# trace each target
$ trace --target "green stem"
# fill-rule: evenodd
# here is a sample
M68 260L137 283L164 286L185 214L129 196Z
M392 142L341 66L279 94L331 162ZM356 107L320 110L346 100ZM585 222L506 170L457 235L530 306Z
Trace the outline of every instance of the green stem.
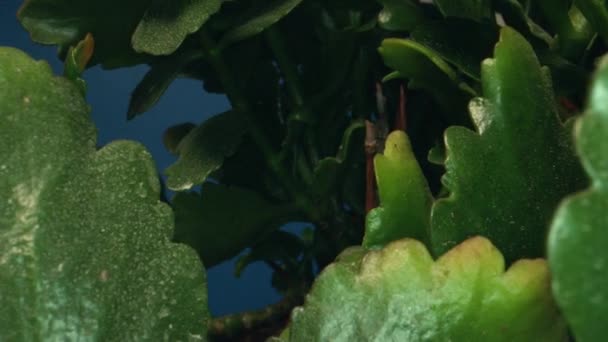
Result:
M292 110L287 121L297 122L299 126L302 123L308 123L313 121L313 114L309 107L304 104L304 94L300 76L295 65L290 59L287 52L288 51L280 32L275 24L265 31L265 37L276 59L279 69L283 76L291 99L294 104L295 110ZM309 183L312 179L312 168L298 156L296 161L300 176ZM288 134L287 145L298 142L302 134L307 132L303 127L298 127L290 126ZM305 145L307 149L312 148L316 149L316 146Z
M287 49L279 31L274 24L265 31L265 37L275 57L280 70L285 80L290 96L297 107L302 107L304 103L304 100L301 81L297 69L288 56Z
M285 188L290 197L292 197L298 205L302 206L308 212L311 206L308 200L300 195L301 193L296 185L285 171L280 162L279 157L272 147L270 142L257 122L246 98L242 93L230 70L222 58L221 52L216 43L204 29L200 31L200 39L208 60L216 72L225 90L227 96L232 105L234 110L241 114L248 124L250 128L251 137L263 154L267 163L279 181Z

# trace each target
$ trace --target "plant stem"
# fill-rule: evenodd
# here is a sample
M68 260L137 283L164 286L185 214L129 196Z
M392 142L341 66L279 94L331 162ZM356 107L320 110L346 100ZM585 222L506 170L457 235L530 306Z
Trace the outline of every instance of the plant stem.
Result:
M304 101L301 81L296 67L291 61L287 53L287 49L280 33L275 24L265 31L265 37L275 57L280 70L285 80L290 96L297 107L303 107Z
M278 323L282 323L283 319L287 316L293 307L301 303L301 296L297 295L287 295L282 300L263 309L259 310L228 315L212 319L208 326L208 336L219 339L232 340L236 337L243 334L247 331L251 331L264 325L270 325Z
M263 154L268 165L279 181L284 187L290 197L294 199L297 205L302 206L308 212L311 206L306 198L302 197L301 193L296 185L285 171L281 164L277 154L261 128L253 116L251 109L246 98L242 93L235 80L230 70L222 58L220 50L215 42L203 28L200 32L200 39L209 62L215 70L225 90L227 96L232 105L233 109L242 115L249 125L251 137Z

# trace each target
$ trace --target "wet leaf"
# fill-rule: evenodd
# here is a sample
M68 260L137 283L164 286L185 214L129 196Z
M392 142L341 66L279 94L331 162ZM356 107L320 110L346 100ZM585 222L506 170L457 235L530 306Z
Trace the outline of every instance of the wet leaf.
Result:
M0 146L0 193L3 203L0 207L0 341L83 340L91 341L176 340L206 340L206 324L209 318L204 271L195 253L189 247L170 242L173 224L171 208L159 201L160 188L151 155L138 143L124 141L112 143L97 151L94 126L88 114L89 108L76 86L66 78L53 77L48 63L34 61L19 50L0 47L0 135L7 138Z

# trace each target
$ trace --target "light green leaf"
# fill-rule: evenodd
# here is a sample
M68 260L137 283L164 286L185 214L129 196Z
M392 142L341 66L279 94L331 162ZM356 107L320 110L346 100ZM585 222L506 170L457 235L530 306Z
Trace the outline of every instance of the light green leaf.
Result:
M384 153L376 155L374 159L375 172L380 202L380 206L370 211L366 218L366 230L362 245L367 248L380 247L398 239L407 237L417 239L428 245L430 244L430 214L433 198L423 173L413 153L408 136L402 131L393 131L387 138Z
M5 138L0 146L0 235L0 341L148 341L205 340L208 316L204 271L195 253L189 247L168 241L172 232L172 213L168 206L159 201L160 187L150 154L139 144L126 141L115 142L96 152L95 130L88 114L89 109L76 85L64 78L53 77L48 63L34 61L19 50L0 47L0 136Z
M263 31L281 19L289 13L303 1L301 0L273 0L265 6L261 7L256 7L250 16L242 23L232 28L224 34L219 42L219 46L224 47L253 36Z
M378 15L378 23L381 28L391 31L410 31L416 27L419 23L423 22L424 18L423 12L416 4L409 0L378 0L384 7Z
M194 33L199 30L209 17L219 11L224 0L152 0L149 7L146 11L133 34L132 41L133 48L139 52L144 52L156 55L167 55L173 53L181 44L188 34Z
M608 201L608 110L608 57L604 57L601 63L591 90L587 111L582 118L577 121L575 135L578 151L586 171L592 177L592 185L589 189L568 198L562 203L555 216L550 231L548 245L548 254L552 277L552 287L556 299L571 327L578 341L601 341L608 333L608 327L604 322L608 314L608 279L606 271L608 264L608 231L606 230Z
M508 262L524 257L538 257L544 255L547 225L560 199L567 194L580 188L585 182L571 146L570 133L559 121L548 70L541 67L531 47L523 37L511 28L503 28L492 59L484 61L482 68L482 81L484 98L472 101L470 106L471 116L477 128L477 132L461 127L449 127L444 134L447 153L446 166L447 172L441 181L451 193L448 198L438 200L434 205L432 213L432 235L434 252L441 254L456 244L471 236L482 235L491 239L503 252Z
M601 0L575 0L574 2L575 4L592 26L602 38L606 42L608 42L608 5L605 1Z
M220 168L225 158L234 154L242 139L247 127L239 114L231 110L208 119L192 130L182 139L177 148L179 155L179 160L164 171L168 177L167 186L173 190L187 190L198 184L202 184L212 172Z
M545 260L520 260L506 271L502 255L487 239L477 237L465 241L434 262L421 242L408 239L399 240L388 245L383 249L365 253L364 248L356 247L344 251L335 262L326 268L317 279L303 306L293 310L288 334L282 340L295 342L336 341L406 341L411 342L434 341L545 341L549 342L564 341L568 331L551 297L548 270Z
M174 240L188 244L197 250L206 267L211 267L223 261L235 256L244 249L254 244L267 234L279 228L281 224L288 222L296 212L291 205L275 205L267 201L256 193L245 189L210 183L205 183L202 187L201 193L189 192L177 193L172 201L175 212L175 218L176 230Z

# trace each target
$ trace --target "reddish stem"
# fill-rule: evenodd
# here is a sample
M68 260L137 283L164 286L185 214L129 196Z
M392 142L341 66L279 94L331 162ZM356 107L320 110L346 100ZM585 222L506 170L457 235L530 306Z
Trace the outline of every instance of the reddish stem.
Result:
M394 126L394 130L399 130L406 131L407 125L407 121L406 104L407 100L406 93L404 86L400 84L400 90L399 105L398 112L396 117Z

